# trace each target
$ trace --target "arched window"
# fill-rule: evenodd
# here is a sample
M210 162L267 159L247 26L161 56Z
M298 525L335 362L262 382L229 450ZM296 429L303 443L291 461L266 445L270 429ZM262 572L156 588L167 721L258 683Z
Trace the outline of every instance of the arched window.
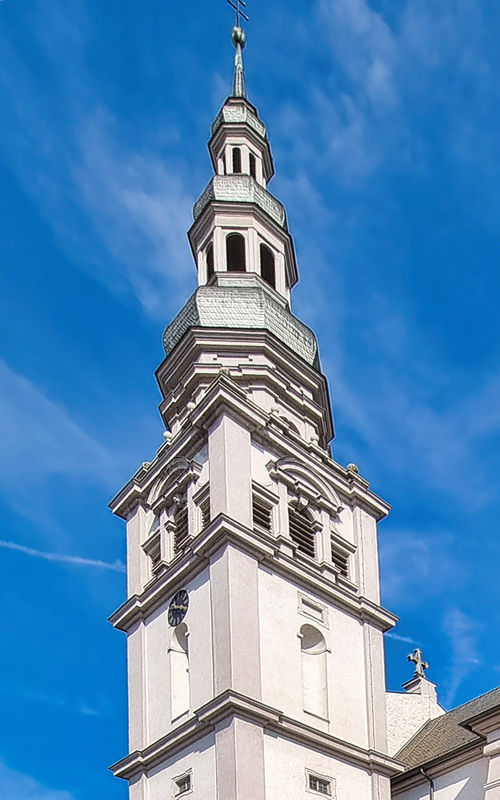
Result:
M233 147L232 151L233 173L240 174L242 170L241 153L241 149L238 147Z
M214 250L213 243L209 243L206 249L206 259L207 279L207 283L214 274Z
M185 623L182 623L175 628L172 634L171 644L169 648L171 707L171 719L174 720L188 712L190 708L190 680L189 671L188 630Z
M306 624L300 629L301 651L302 696L303 710L323 718L328 718L327 666L327 650L325 640L321 632L314 627Z
M239 233L231 233L226 238L227 271L246 272L246 267L245 244L245 239L243 235Z
M254 178L256 178L256 159L254 154L250 152L249 157L249 165L250 175Z
M315 543L316 538L312 516L307 510L300 510L289 506L289 530L292 541L295 542L299 551L309 556L314 558L316 550Z
M272 251L266 244L260 243L260 257L261 277L270 285L274 288L276 284L275 277L275 259Z

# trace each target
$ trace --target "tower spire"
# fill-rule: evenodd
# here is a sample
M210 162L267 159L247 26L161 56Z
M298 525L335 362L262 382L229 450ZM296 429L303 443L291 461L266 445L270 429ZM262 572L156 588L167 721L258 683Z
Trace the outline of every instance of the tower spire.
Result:
M243 52L242 52L246 42L246 35L243 29L237 26L235 26L232 31L232 40L236 50L235 55L233 86L232 96L246 98L246 91L244 71L243 60Z
M235 60L232 96L246 98L246 92L242 51L243 51L246 41L246 34L239 24L242 17L247 23L249 19L242 9L247 7L245 0L228 0L229 5L236 11L236 24L232 31L232 40L236 51L235 56Z

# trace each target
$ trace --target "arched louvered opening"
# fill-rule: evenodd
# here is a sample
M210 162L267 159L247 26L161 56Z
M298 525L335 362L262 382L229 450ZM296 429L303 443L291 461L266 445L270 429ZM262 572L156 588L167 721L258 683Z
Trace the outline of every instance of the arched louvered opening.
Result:
M207 279L207 283L214 274L214 250L213 243L209 243L206 249L206 259Z
M260 243L260 258L261 276L268 284L274 288L276 287L275 264L275 258L271 249L266 244Z
M249 157L249 168L250 174L255 180L256 176L256 158L254 154L250 152Z
M182 504L183 505L178 506L174 514L174 552L177 553L181 552L187 541L189 535L188 518L188 508L186 503Z
M188 630L185 623L182 623L174 629L169 650L170 670L171 704L171 718L173 720L188 712L190 707L190 680L189 669Z
M245 237L239 233L231 233L226 238L227 271L246 272Z
M289 530L292 541L297 545L297 549L304 554L314 558L316 553L315 540L316 539L313 521L311 514L306 510L299 510L289 506Z
M238 147L234 147L232 150L233 173L238 174L242 173L242 168L241 149Z
M301 648L302 688L303 710L323 718L328 717L327 668L327 648L323 634L313 626L306 624L300 629Z

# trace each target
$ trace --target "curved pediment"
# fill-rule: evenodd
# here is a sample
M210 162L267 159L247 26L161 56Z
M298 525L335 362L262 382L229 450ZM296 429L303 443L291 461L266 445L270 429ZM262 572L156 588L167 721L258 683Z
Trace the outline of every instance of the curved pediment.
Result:
M328 481L314 473L306 466L297 460L288 457L284 457L272 463L271 469L286 478L296 486L297 492L315 496L332 506L336 512L341 510L342 504L338 495Z

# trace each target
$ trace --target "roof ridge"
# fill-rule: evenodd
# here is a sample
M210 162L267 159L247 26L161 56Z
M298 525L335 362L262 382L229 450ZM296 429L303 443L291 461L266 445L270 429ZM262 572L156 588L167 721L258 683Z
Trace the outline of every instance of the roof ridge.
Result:
M459 711L469 705L476 703L483 698L487 697L487 696L500 691L500 685L494 688L462 704L453 708L448 711L446 711L446 715L455 713L455 712Z

